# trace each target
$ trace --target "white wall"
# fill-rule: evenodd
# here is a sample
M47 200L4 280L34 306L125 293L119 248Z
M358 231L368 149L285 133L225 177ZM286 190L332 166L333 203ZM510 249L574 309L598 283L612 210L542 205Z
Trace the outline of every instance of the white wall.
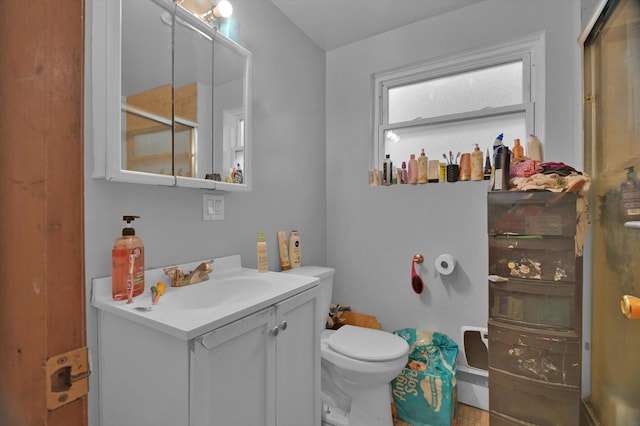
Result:
M483 48L544 31L546 42L545 134L541 136L546 148L545 159L565 162L581 169L581 160L580 51L576 41L579 31L579 2L571 0L538 0L534 1L486 0L486 1L327 52L327 263L337 269L333 301L352 305L354 310L376 315L386 331L408 327L445 332L460 344L461 325L486 326L488 313L486 211L486 182L466 182L369 188L367 172L370 166L371 136L371 74L378 72L474 49ZM425 258L422 275L427 287L421 296L414 294L410 284L411 256L421 252ZM434 270L434 260L440 253L452 253L458 260L458 267L452 276L439 276Z
M142 217L133 224L145 244L146 268L156 267L240 253L244 266L256 268L256 243L259 230L263 230L267 238L270 270L279 270L276 233L280 228L289 231L296 228L301 233L303 263L326 265L325 134L325 53L295 27L270 1L234 0L234 14L240 23L241 43L253 53L253 191L246 193L224 193L225 219L219 222L202 222L202 190L160 187L92 180L92 124L88 113L85 122L85 244L87 299L90 297L91 278L110 275L112 242L121 232L123 214L134 214ZM97 425L99 380L95 308L87 306L87 338L93 361L89 409L91 425ZM90 39L87 38L86 107L91 105ZM91 1L87 1L87 16L91 16ZM92 24L87 21L87 32Z

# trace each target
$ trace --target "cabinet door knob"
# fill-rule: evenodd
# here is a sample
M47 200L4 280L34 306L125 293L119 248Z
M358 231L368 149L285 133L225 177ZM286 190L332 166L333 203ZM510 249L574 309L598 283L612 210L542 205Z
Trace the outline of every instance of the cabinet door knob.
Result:
M288 325L286 321L282 321L282 322L279 327L281 331L285 331Z
M280 330L279 331L279 326L278 328L277 326L272 329L271 329L269 333L274 336L277 336L278 335Z

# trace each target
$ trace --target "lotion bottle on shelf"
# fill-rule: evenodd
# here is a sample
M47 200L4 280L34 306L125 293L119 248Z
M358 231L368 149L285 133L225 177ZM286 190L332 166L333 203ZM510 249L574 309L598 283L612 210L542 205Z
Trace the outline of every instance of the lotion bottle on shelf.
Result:
M427 183L428 177L427 170L428 172L428 159L425 153L423 148L420 155L417 161L418 169L418 183L422 184Z
M123 216L123 220L127 222L126 227L122 229L122 233L121 237L116 238L112 250L112 296L114 300L123 300L140 295L144 292L144 246L142 241L139 237L135 235L135 230L130 223L140 216ZM128 289L127 286L131 273L131 280L132 288Z
M471 180L476 181L483 180L484 175L483 164L483 156L478 144L475 144L474 150L471 154Z
M534 160L539 163L539 162L543 162L543 151L541 142L534 134L530 134L529 138L527 142L526 150L526 154L529 159Z
M497 147L496 152L494 168L494 175L493 190L498 191L508 191L510 188L510 161L511 153L508 147L504 145Z
M257 245L257 254L258 272L267 272L268 268L267 247L263 231L259 231Z
M390 154L386 154L385 161L384 159L383 166L383 180L382 184L385 185L390 185L392 184L393 174L393 164L390 158Z
M409 184L417 184L418 182L418 166L417 161L415 158L415 154L410 154L410 157L408 169L408 180Z
M279 253L280 259L281 271L285 271L290 269L289 250L288 249L286 233L284 230L277 231Z
M512 158L515 160L524 157L524 150L521 144L520 145L520 140L521 139L518 138L514 139L514 144L512 152Z
M295 230L291 232L289 244L289 251L290 265L292 269L297 268L301 266L301 248L299 232Z

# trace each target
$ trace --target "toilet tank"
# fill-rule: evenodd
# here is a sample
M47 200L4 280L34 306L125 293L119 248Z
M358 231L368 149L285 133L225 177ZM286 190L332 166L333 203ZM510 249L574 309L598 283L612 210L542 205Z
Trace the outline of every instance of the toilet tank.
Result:
M320 279L320 289L321 293L320 300L320 314L319 323L323 329L325 326L332 298L333 280L335 269L333 268L318 266L302 266L297 268L292 269L282 272L318 278Z

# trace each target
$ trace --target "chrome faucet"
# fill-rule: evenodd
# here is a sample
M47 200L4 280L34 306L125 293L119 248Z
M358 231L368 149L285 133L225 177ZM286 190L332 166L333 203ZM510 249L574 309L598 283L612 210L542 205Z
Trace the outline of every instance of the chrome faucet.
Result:
M180 266L175 266L164 268L162 269L171 280L171 287L179 287L193 284L208 280L208 273L212 271L212 267L213 259L202 262L195 270L185 275Z

